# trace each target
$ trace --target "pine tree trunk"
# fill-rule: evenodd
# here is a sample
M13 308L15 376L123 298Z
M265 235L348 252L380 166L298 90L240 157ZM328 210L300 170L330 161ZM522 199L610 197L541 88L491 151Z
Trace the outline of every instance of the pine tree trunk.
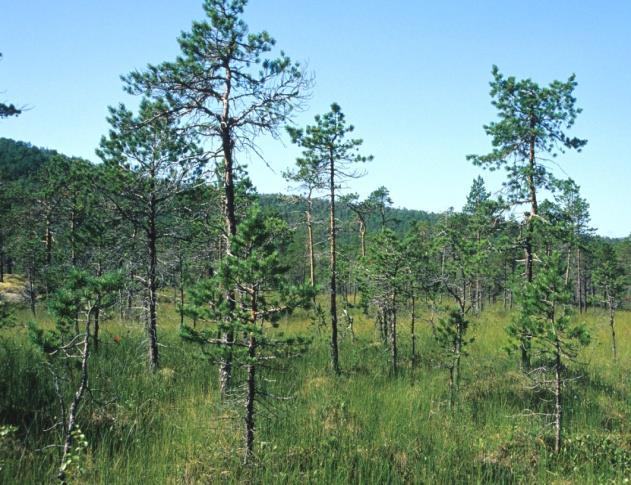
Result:
M330 305L331 327L331 365L335 374L340 374L338 340L337 302L336 301L337 294L336 267L336 231L335 208L335 162L332 151L329 155L330 172L329 176L330 178L329 182L330 196L329 207L330 211L329 218L330 261Z
M396 377L398 370L398 358L397 335L397 326L396 303L396 297L393 295L391 304L392 306L390 310L390 336L391 358L391 367L392 375Z
M615 300L610 296L608 297L609 317L609 324L611 333L613 357L615 361L617 358L617 347L616 343L615 322Z
M93 340L93 344L95 352L98 352L99 342L100 320L100 309L97 305L97 307L94 312L94 325Z
M59 480L65 483L66 476L65 471L65 464L72 447L74 439L72 435L76 424L76 420L80 404L83 396L88 386L88 365L90 353L89 352L89 341L90 311L88 311L85 323L85 328L82 351L81 355L82 359L81 364L81 378L79 387L75 393L69 410L68 417L64 432L65 432L64 442L61 463L58 474Z
M312 201L311 192L309 192L307 199L307 209L306 214L307 224L308 246L309 258L310 280L310 284L312 289L314 289L316 285L315 276L315 261L314 240L313 231L312 208ZM315 294L314 297L315 300Z
M533 243L534 233L533 222L538 214L538 206L536 192L535 177L535 149L536 139L533 134L530 139L529 160L529 169L527 175L527 183L531 207L531 211L527 221L525 245L526 261L526 282L531 283L533 279L533 268L534 254ZM526 371L530 369L530 343L532 336L527 332L521 336L521 361L522 369ZM536 118L533 116L530 121L530 126L532 130L536 125Z
M223 109L221 117L221 125L222 147L224 158L224 171L223 175L224 189L224 212L226 231L225 244L225 255L231 254L230 240L237 232L235 205L234 170L233 150L234 146L230 125L230 101L232 86L232 72L229 65L225 65L225 87L222 99ZM219 372L221 395L224 396L231 384L232 376L232 350L231 345L234 340L234 334L231 330L223 333L222 338L227 345L227 350L220 364ZM235 310L235 289L227 289L226 294L227 303L230 309Z
M582 290L581 267L581 252L579 246L576 249L576 283L577 281L576 292L577 302L579 309L579 313L583 313L582 294L583 294Z
M96 307L94 311L94 321L93 344L95 352L98 352L99 341L100 319L100 313L101 297L99 294L96 301ZM102 277L102 266L100 260L97 265L97 277Z
M148 351L149 366L152 371L158 370L159 365L159 357L157 331L157 250L156 243L157 239L156 220L155 194L152 194L150 204L150 215L148 235L149 262L147 284L148 282L148 311L147 332L149 343L149 353Z

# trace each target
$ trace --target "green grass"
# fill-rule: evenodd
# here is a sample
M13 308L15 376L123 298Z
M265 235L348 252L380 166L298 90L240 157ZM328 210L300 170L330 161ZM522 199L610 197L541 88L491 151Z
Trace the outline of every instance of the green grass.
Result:
M542 409L544 403L529 391L516 367L517 358L503 351L508 341L503 327L511 316L495 308L474 319L471 330L476 339L462 365L462 381L457 410L448 411L447 371L441 367L425 316L421 316L417 366L411 366L408 318L400 318L401 374L395 379L388 375L388 354L376 338L372 320L356 314L356 342L343 338L340 352L343 374L335 378L328 370L328 332L324 327L319 334L303 313L282 322L278 331L314 336L314 342L307 355L290 361L283 370L266 370L266 388L274 395L291 396L291 400L266 400L258 405L257 462L248 469L242 465L241 403L218 401L216 366L201 358L196 347L178 339L178 318L172 306L162 303L159 330L162 370L152 376L146 370L142 326L134 322L109 321L103 324L101 348L92 363L91 386L94 390L81 412L80 425L90 445L77 483L410 483L622 483L631 476L631 312L619 312L617 329L620 355L617 364L612 361L606 315L596 309L581 317L591 330L593 341L570 371L581 377L566 388L565 447L557 457L550 451L549 430L539 417L524 416L523 409ZM45 483L53 480L60 455L57 449L43 447L60 441L59 430L41 431L54 423L57 411L52 385L38 353L30 345L22 328L0 331L0 424L15 424L19 429L0 445L0 483ZM31 315L20 311L18 321L25 322Z

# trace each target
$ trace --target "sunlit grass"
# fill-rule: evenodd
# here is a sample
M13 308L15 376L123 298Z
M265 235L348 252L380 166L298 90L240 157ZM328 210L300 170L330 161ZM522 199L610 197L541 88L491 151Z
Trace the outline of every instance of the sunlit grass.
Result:
M619 361L612 359L606 314L596 309L576 316L589 326L593 341L570 371L580 377L566 389L566 448L560 456L553 456L546 441L549 432L539 417L523 415L524 408L539 409L545 404L531 394L516 366L517 358L504 351L508 341L504 328L511 316L497 306L472 319L472 332L476 339L462 363L462 383L457 409L448 410L447 372L434 345L427 314L420 312L418 323L418 361L414 367L410 360L409 315L400 316L401 372L396 380L389 375L388 356L375 331L373 320L354 309L355 342L343 329L340 353L343 375L334 378L328 367L328 328L314 326L306 312L298 312L269 331L313 336L314 341L307 355L288 362L282 370L265 371L265 387L273 394L291 399L261 401L258 406L257 461L250 469L242 465L241 403L235 400L222 403L218 398L216 365L201 357L196 346L182 342L178 336L179 317L165 296L160 308L159 332L162 370L154 375L147 373L142 323L113 319L102 324L101 347L93 362L91 384L98 403L89 399L81 414L80 424L91 446L81 483L205 483L249 481L271 483L443 483L584 482L622 481L631 471L631 397L631 352L631 312L618 312ZM4 483L42 483L52 480L58 457L56 450L35 451L59 440L58 431L41 432L53 420L56 410L40 359L27 341L23 327L2 331L0 353L2 406L12 405L14 417L0 408L3 423L15 420L20 429L11 448L0 449L3 464L0 479ZM37 322L52 325L43 308L38 308ZM19 311L16 319L22 324L32 317L27 310Z

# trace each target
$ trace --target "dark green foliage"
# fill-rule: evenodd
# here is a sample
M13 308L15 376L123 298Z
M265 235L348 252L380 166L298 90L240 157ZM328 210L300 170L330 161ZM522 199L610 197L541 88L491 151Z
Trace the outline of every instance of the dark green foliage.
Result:
M523 341L521 337L526 333L531 336L531 344L535 353L545 361L556 351L555 345L558 341L561 355L570 359L575 358L580 347L589 344L589 335L582 324L571 323L571 295L563 279L563 267L559 253L555 252L543 258L541 270L531 283L524 283L518 294L520 309L517 317L508 327L509 334L513 339L514 348L521 345Z
M507 179L504 184L508 193L508 202L514 205L530 204L530 208L525 214L525 233L521 239L525 253L525 279L532 282L536 250L533 231L539 215L538 192L542 189L555 190L556 180L547 167L544 155L554 155L567 149L581 150L587 141L566 135L565 131L571 128L581 110L575 106L576 102L573 93L576 86L575 75L570 76L566 82L554 81L546 87L541 87L530 79L518 80L512 76L505 78L493 65L491 88L492 104L497 108L499 120L484 126L485 131L492 139L493 150L487 155L470 155L466 158L479 166L493 170L503 167L507 170ZM522 364L528 366L528 355L522 352Z
M338 180L334 182L336 186L346 177L358 176L360 172L353 168L353 164L366 162L372 160L372 156L364 156L359 153L359 148L364 142L360 139L350 139L346 137L354 131L354 126L347 124L345 116L337 103L333 103L329 112L323 115L315 115L315 125L309 125L304 129L286 127L293 143L304 149L300 163L311 165L311 170L319 174L320 178L324 179L323 183L328 187L328 180L331 159L335 164L332 170L337 172Z
M528 352L532 359L532 368L521 368L532 381L531 388L544 393L544 403L552 401L554 405L546 406L540 414L551 418L550 423L554 428L554 453L561 453L566 409L564 388L571 377L568 370L569 364L575 360L581 347L587 346L590 342L590 336L585 325L571 318L570 300L571 296L563 279L563 269L559 252L553 252L542 260L541 268L531 282L526 282L519 293L520 309L518 316L508 328L509 333L515 345L528 345Z
M301 305L305 305L311 296L311 290L305 286L294 286L287 281L286 274L288 268L281 258L282 252L289 242L290 233L286 224L278 218L267 216L255 205L239 225L239 230L231 242L231 254L219 262L212 278L204 280L190 290L188 312L201 322L210 324L209 330L204 334L208 337L216 335L218 330L232 329L237 332L248 331L253 328L264 328L259 325L265 322L275 326L279 319L288 314ZM238 305L233 309L225 297L225 288L237 288ZM192 337L195 333L191 328L185 327L184 336Z
M7 181L13 181L33 174L45 163L52 157L58 154L56 151L36 147L28 143L5 138L0 138L0 179Z
M623 298L626 287L625 282L625 272L618 259L614 248L610 243L600 242L595 249L596 266L593 272L594 283L599 291L600 295L595 297L596 303L602 303L606 302L608 298L612 298L618 305Z
M268 368L274 360L286 361L288 357L304 353L309 341L301 337L284 338L280 335L268 335L264 328L266 323L275 326L282 316L291 314L296 308L309 306L314 296L311 286L294 286L287 280L287 268L281 260L281 253L289 239L288 227L281 219L267 216L255 205L240 224L230 242L230 253L221 261L212 278L202 282L191 291L189 309L196 319L210 326L200 331L186 326L181 327L180 335L186 340L199 344L205 353L209 344L220 352L210 352L222 362L229 356L231 364L246 368L245 390L245 461L249 462L254 453L255 409L255 398L263 393L258 375L264 363ZM217 335L234 335L233 339L217 338ZM234 301L227 299L225 295L234 295Z
M266 57L274 49L275 41L267 32L251 33L242 17L246 0L205 0L204 5L207 21L194 21L190 31L182 33L178 40L182 54L174 61L148 66L145 72L134 72L124 78L127 91L133 94L142 94L165 99L169 105L169 112L183 118L193 117L191 124L201 137L216 137L223 140L228 136L232 141L232 146L223 146L222 149L252 147L252 139L260 133L273 132L283 123L301 98L303 89L309 86L309 81L304 75L300 66L281 51L277 57ZM223 114L225 109L231 109L229 118ZM228 108L224 102L229 99L232 106Z
M97 308L103 310L112 306L115 302L115 292L120 288L123 276L119 273L108 273L97 277L76 269L68 274L63 285L51 297L49 304L49 310L55 321L55 330L44 330L32 321L29 325L29 330L31 341L41 348L44 353L51 355L58 353L62 347L75 339L80 332L78 325L78 318L91 318Z
M566 82L554 81L546 87L541 87L531 79L519 80L512 76L504 77L499 71L498 66L493 66L490 95L493 100L492 104L497 108L499 120L484 126L485 133L492 137L493 151L484 156L471 155L467 158L475 164L493 170L504 166L510 175L507 184L515 198L527 196L519 181L530 175L536 178L538 187L547 182L549 175L543 164L537 164L536 167L523 166L521 161L529 159L531 146L538 152L555 155L567 149L580 150L587 141L566 135L565 130L570 129L581 110L575 106L574 90L576 86L575 75L571 75ZM516 157L517 164L511 165L509 160L512 156Z

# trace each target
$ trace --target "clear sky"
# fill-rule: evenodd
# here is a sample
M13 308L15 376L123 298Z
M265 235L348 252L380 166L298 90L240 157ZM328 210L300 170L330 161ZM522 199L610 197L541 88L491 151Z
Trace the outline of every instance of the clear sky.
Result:
M592 223L603 236L627 236L631 231L631 24L631 2L627 0L534 0L524 2L502 0L456 1L394 0L389 2L368 0L251 0L244 15L252 31L268 30L290 57L308 63L317 80L308 109L295 118L299 125L309 122L316 113L325 112L333 101L338 102L365 142L364 152L376 156L363 179L352 182L351 189L364 195L382 184L389 188L396 206L435 211L462 207L473 178L481 172L492 192L500 189L502 175L484 173L464 160L467 153L486 153L491 145L481 126L495 118L488 93L491 66L496 63L504 73L545 83L576 73L578 105L584 109L571 134L590 140L583 152L560 156L558 174L574 178L591 205ZM20 0L0 0L0 99L30 108L22 116L0 122L0 135L97 161L94 151L102 134L107 133L106 107L121 102L134 103L122 91L119 76L144 65L173 59L178 51L176 36L194 20L202 18L201 0ZM296 150L286 142L259 141L274 172L254 158L249 165L251 177L261 192L287 192L287 186L279 173L294 161Z

